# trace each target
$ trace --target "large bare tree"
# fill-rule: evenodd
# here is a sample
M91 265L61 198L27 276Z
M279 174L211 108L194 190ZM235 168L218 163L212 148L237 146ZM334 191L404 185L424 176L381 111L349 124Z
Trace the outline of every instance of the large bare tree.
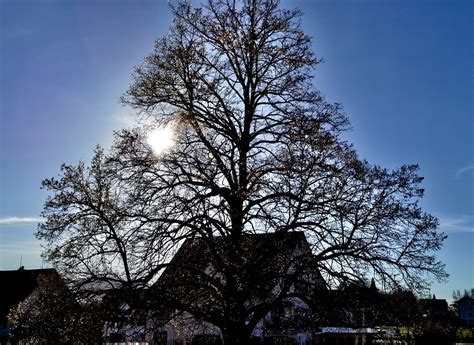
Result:
M174 21L168 33L156 41L155 49L134 72L132 84L122 100L158 126L173 127L175 145L160 155L155 155L146 142L144 129L125 130L116 134L116 142L106 158L100 150L90 168L65 166L61 180L47 179L43 185L54 193L47 202L44 213L48 221L40 226L39 237L50 241L49 258L66 267L76 277L79 269L83 279L100 280L131 286L151 284L153 275L165 266L170 255L185 239L198 237L206 240L220 279L209 278L207 282L218 292L216 304L206 312L192 304L179 307L221 328L226 344L246 344L255 325L265 314L294 292L290 287L310 267L316 267L330 287L344 281L374 279L386 288L402 286L417 290L425 288L429 276L445 278L444 266L433 257L445 237L436 231L438 220L421 210L417 203L423 194L416 166L407 165L395 170L380 168L358 158L351 145L341 139L341 133L348 128L348 120L340 105L327 102L313 85L313 70L318 62L311 49L311 39L301 30L299 10L280 10L278 0L209 0L206 6L194 8L186 0L173 7ZM249 280L258 279L258 274L250 277L242 259L248 234L267 233L283 234L303 230L312 249L285 279L278 295L258 301L252 297ZM277 248L267 253L274 256Z

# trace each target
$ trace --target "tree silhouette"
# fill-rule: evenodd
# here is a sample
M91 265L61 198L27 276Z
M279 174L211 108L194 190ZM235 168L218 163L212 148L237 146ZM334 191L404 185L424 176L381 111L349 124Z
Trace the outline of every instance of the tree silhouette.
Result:
M95 343L101 340L104 325L100 321L105 320L103 316L107 311L101 308L95 303L84 304L79 302L66 286L62 280L57 274L38 276L38 289L27 298L10 311L9 320L13 326L12 334L9 340L16 343L72 344Z
M280 10L278 0L209 0L206 6L194 9L186 0L173 7L174 21L167 35L157 40L154 51L135 70L130 88L121 100L136 109L155 126L173 127L175 146L157 156L146 142L146 127L120 131L108 155L99 150L90 168L64 166L62 178L45 180L42 184L54 194L47 202L43 214L48 220L39 227L38 238L49 240L48 258L65 267L75 281L107 281L120 286L150 285L154 275L167 265L170 256L185 239L199 238L207 243L207 249L219 278L209 275L206 284L216 291L211 313L198 316L220 328L226 344L246 344L254 327L267 312L280 305L290 295L298 294L303 299L309 297L290 288L316 268L330 287L349 281L367 281L374 277L380 287L404 287L419 290L426 286L426 273L440 279L445 277L444 267L432 254L440 247L445 236L437 232L437 219L421 210L417 203L423 194L417 165L407 165L395 170L380 168L358 158L351 145L340 137L350 124L340 105L327 102L312 84L312 71L319 61L311 51L311 39L301 30L299 10ZM261 300L253 298L258 275L247 274L255 263L245 261L249 234L269 233L283 235L297 231L304 232L311 249L299 257L293 269L275 277L280 283L278 293ZM275 257L280 247L270 246L253 260ZM193 313L189 306L181 303L177 309Z

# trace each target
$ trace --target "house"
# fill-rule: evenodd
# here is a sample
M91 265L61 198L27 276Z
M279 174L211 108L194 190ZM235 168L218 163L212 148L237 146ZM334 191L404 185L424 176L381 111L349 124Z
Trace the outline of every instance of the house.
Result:
M242 237L238 268L240 276L246 277L245 283L249 291L246 302L250 307L272 299L281 291L285 278L291 275L304 264L304 274L298 275L300 279L295 279L289 289L295 296L283 300L279 307L272 310L258 323L252 334L257 337L291 337L301 344L310 337L309 307L301 298L297 297L298 293L304 294L315 289L325 289L325 283L319 271L311 264L311 260L302 261L312 256L310 247L303 232L281 233L247 234ZM168 266L149 291L156 296L162 296L158 299L165 304L155 309L160 310L168 308L169 312L161 318L161 325L157 327L157 331L166 332L168 342L184 342L203 335L220 336L220 330L212 324L193 317L195 314L207 315L219 314L218 306L222 304L220 292L215 287L226 280L219 266L227 244L222 236L209 239L198 237L184 242ZM195 313L182 312L172 306L186 305L198 312Z
M2 283L2 291L0 301L0 343L7 339L10 333L11 328L8 322L8 315L11 309L16 307L19 303L29 297L38 287L38 279L41 275L46 276L56 275L58 274L56 270L51 268L45 269L26 269L22 266L17 270L8 270L0 271L0 280Z
M456 302L457 310L459 319L469 324L474 324L474 298L468 296L464 296Z
M437 299L434 294L432 298L424 299L419 299L419 304L423 314L428 317L434 320L440 320L445 319L449 317L448 302L444 299Z

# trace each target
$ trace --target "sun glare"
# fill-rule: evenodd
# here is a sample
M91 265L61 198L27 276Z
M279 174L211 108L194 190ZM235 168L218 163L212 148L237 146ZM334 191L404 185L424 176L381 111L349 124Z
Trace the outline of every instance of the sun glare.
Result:
M152 150L155 155L159 155L171 147L174 143L174 136L173 129L169 126L162 126L164 127L159 127L152 130L148 133L146 140L147 144L151 147Z

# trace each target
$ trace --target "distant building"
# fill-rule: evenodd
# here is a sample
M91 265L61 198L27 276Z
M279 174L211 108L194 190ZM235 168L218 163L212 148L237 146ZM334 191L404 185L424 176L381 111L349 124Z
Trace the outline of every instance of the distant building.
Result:
M427 299L420 299L419 303L425 316L437 320L447 318L449 315L448 304L446 299L436 299L435 295L433 295L433 298Z
M468 296L465 296L456 302L458 314L459 319L460 319L465 322L470 324L474 323L474 298L472 298Z
M10 335L10 326L7 318L11 309L16 307L19 303L27 298L35 291L38 286L38 282L37 280L40 275L57 275L56 269L26 269L22 266L17 270L10 270L0 271L0 280L2 283L0 298L0 342L2 342Z

